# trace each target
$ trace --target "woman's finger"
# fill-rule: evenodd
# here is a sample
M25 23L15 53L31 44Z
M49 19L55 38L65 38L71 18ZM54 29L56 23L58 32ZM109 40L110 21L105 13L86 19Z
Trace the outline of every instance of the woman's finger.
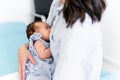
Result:
M35 60L29 52L30 51L26 52L29 54L27 54L29 61L30 59L31 63L36 64L37 62Z

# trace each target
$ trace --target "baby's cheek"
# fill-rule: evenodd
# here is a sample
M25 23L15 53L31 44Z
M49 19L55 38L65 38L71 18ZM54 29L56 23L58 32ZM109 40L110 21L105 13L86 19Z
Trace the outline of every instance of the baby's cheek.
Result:
M36 32L41 33L41 30L36 30Z

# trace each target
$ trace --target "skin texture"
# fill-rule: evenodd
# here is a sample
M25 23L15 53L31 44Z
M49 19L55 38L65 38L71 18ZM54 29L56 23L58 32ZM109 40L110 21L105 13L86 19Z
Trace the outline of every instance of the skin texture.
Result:
M35 47L38 54L41 59L46 59L52 56L50 49L51 48L46 48L43 43L39 40L37 40L36 42L35 40L34 47ZM35 28L35 32L37 32L41 34L42 35L42 39L46 41L49 41L50 28L49 27L46 23L41 22L37 22L33 25L35 25L34 28Z
M32 62L30 63L36 64L36 62L32 56L29 52L27 48L28 48L28 44L24 44L26 45L22 45L19 50L18 53L18 57L19 55L18 60L19 63L18 66L19 80L25 80L25 68L26 62L28 59Z

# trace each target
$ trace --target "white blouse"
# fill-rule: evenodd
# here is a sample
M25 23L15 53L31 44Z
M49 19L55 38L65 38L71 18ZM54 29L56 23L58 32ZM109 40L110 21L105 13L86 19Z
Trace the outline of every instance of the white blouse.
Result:
M79 18L75 23L74 23L72 28L66 28L66 24L67 25L64 18L63 19L63 14L62 12L63 6L60 1L61 0L54 0L51 6L50 12L48 17L47 22L51 27L50 40L50 46L52 54L54 58L54 61L56 65L54 76L53 80L100 80L100 76L102 65L102 49L101 30L99 24L100 23L96 23L92 24L91 19L87 14L85 20L83 24L82 25Z

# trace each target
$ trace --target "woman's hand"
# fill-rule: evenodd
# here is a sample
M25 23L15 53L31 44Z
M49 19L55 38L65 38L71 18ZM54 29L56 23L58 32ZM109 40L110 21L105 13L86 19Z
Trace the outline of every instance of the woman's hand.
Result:
M26 45L21 46L18 52L18 68L19 80L25 80L25 66L28 59L34 64L36 64L36 62L28 50L28 44L24 44Z

